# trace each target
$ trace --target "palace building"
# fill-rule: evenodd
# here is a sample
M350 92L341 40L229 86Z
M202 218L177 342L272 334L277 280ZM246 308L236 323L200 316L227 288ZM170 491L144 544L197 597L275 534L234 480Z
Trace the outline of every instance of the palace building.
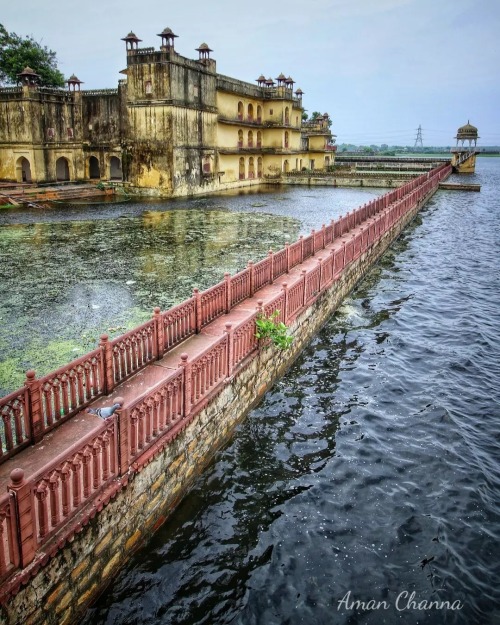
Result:
M191 195L260 183L294 170L322 170L333 164L336 146L328 113L303 123L302 90L294 89L295 81L281 73L275 80L261 75L253 84L218 74L208 45L204 42L197 48L198 58L193 60L180 55L175 49L176 36L169 27L158 34L162 41L159 49L138 47L141 41L132 31L125 37L127 65L116 89L83 90L81 81L73 74L67 81L68 90L40 87L37 74L28 67L20 74L18 87L0 88L0 180L39 183L71 181L119 181L132 191L168 197Z

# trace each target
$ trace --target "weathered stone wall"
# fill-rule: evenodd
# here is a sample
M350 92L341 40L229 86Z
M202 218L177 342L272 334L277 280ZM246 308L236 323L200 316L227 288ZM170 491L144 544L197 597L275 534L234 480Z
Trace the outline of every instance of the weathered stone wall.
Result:
M404 179L397 177L390 177L390 174L386 177L364 176L361 175L353 177L336 177L332 174L331 176L293 176L285 177L278 182L289 185L312 186L354 187L383 188L396 188L408 182L409 177Z
M408 214L344 272L338 281L295 320L290 329L295 338L290 350L281 352L272 347L264 348L258 356L244 365L235 377L187 427L177 438L137 474L131 475L127 486L45 566L1 610L1 622L10 625L65 625L77 622L78 616L91 602L136 549L147 540L172 512L182 496L188 489L193 479L207 464L215 452L230 436L235 426L284 372L347 295L415 215L424 201Z

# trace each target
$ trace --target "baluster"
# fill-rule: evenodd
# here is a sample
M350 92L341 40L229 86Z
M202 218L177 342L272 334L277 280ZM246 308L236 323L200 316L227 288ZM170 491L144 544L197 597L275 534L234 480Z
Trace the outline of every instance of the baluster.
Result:
M92 446L92 463L93 485L93 489L97 490L101 482L100 457L102 449L101 442L100 438L97 438L94 442Z
M59 475L57 471L54 471L50 477L49 481L50 499L51 523L51 527L56 527L59 522L59 494L58 490L59 482Z
M91 469L92 453L88 445L84 450L82 459L83 463L83 494L85 500L90 496L91 490Z
M73 472L73 508L79 507L81 496L81 487L80 470L82 465L81 458L81 454L76 454L71 463Z
M110 440L108 432L105 432L102 438L102 445L101 449L102 457L102 476L103 482L106 482L110 476L110 463L109 459L110 445Z
M232 374L234 363L234 357L233 353L234 347L233 343L234 337L234 332L232 329L232 323L225 323L225 330L227 337L227 360L226 377L230 378Z
M37 514L39 529L39 536L42 538L47 534L48 530L48 519L47 500L46 502L47 494L47 485L45 481L42 481L35 491L35 493L38 503L38 514Z

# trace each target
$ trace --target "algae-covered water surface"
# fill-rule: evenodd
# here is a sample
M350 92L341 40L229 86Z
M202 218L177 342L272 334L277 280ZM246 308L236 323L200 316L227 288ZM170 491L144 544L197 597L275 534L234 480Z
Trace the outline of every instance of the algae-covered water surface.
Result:
M297 237L378 195L380 190L346 189L273 188L265 191L234 193L188 200L121 202L94 204L61 204L43 209L3 209L0 215L0 395L22 386L25 370L32 368L42 375L93 349L104 331L113 337L151 317L154 305L166 309L190 296L194 287L204 289L218 282L226 271L234 273L244 267L248 261L261 259L270 248L277 250Z

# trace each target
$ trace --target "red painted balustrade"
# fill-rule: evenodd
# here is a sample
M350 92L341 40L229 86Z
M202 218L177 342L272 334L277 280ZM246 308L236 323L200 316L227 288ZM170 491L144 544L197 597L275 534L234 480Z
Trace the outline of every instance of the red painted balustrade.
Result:
M169 371L164 379L117 411L113 416L26 480L21 469L12 471L9 491L0 497L0 579L5 580L16 570L27 566L38 554L52 551L101 509L131 471L137 470L178 433L258 348L255 332L255 318L262 312L267 316L279 310L277 320L288 324L333 281L339 279L344 268L377 242L396 220L410 210L450 173L452 167L446 165L404 185L402 193L397 189L359 209L368 220L352 236L344 237L342 244L317 256L317 262L308 261L308 268L290 277L291 286L284 279L281 291L265 304L259 299L256 311L234 327L228 322L222 335L193 358L187 353L182 354L178 367ZM358 211L354 212L303 238L233 276L226 275L224 281L175 307L163 313L156 307L153 319L111 342L103 335L99 348L38 380L29 371L26 386L0 400L2 457L7 458L33 440L79 411L94 399L158 358L209 323L313 254L320 239L323 247L340 236L346 224L356 222Z
M247 268L233 276L226 274L222 282L202 292L195 289L193 297L165 312L155 309L154 318L121 336L111 340L103 335L98 349L39 379L35 378L34 372L28 372L25 386L0 400L0 414L2 418L0 432L0 462L4 461L31 443L39 441L44 434L76 414L97 398L110 392L118 385L222 315L266 285L289 272L293 268L354 228L356 224L366 224L362 235L346 242L344 253L334 255L332 269L334 277L388 229L400 217L450 173L452 167L444 164L431 172L425 174L347 214L278 251L255 263L250 262ZM313 279L309 277L306 291L299 295L300 286L295 285L288 294L294 311L298 311L300 298L309 298L310 283Z
M177 427L185 415L184 400L184 370L180 368L173 371L153 389L142 394L120 411L118 418L120 437L120 471L124 475L130 466L154 444Z

